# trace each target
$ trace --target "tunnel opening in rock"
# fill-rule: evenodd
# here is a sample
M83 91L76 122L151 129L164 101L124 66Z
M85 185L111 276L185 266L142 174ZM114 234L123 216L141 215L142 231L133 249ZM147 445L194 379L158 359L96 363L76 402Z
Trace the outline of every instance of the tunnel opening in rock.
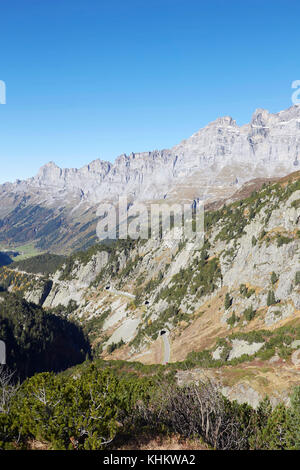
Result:
M166 330L161 330L160 334L161 336L165 334L166 334Z

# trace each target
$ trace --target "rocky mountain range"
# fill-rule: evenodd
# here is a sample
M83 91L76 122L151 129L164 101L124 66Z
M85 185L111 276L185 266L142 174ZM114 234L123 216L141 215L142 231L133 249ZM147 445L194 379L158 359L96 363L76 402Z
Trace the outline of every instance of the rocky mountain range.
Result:
M114 201L121 195L127 195L130 201L173 200L192 203L195 199L217 200L231 195L246 182L254 178L280 177L290 173L298 168L300 157L300 106L296 105L275 115L261 109L256 110L250 123L239 127L231 117L219 118L169 150L158 150L119 156L114 163L96 160L80 169L62 169L51 162L42 167L36 176L27 180L0 185L0 244L10 245L34 242L42 250L50 250L58 252L77 249L91 245L95 240L96 212L98 204L104 201Z

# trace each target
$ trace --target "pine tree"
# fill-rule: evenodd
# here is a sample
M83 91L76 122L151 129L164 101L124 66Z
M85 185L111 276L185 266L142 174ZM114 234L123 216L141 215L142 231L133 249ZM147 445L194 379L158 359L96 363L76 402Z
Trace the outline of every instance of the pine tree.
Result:
M268 293L267 300L267 305L270 306L276 304L276 301L274 291L270 290Z
M272 406L270 401L268 397L266 396L259 404L258 409L257 407L258 422L260 429L264 428L267 424L269 418L272 413Z
M294 391L291 397L291 405L288 414L288 426L287 439L288 447L296 450L300 450L300 386L297 386Z
M247 308L244 312L245 319L248 321L251 321L255 316L256 311L254 310L252 304L251 306Z
M258 434L257 444L257 448L265 450L281 450L288 449L288 418L287 409L283 403L280 403L274 410L268 420L266 425Z
M278 278L278 277L274 271L273 271L271 275L271 282L273 285L277 282Z
M227 310L231 307L232 303L232 300L229 294L230 293L226 293L224 305L226 310Z

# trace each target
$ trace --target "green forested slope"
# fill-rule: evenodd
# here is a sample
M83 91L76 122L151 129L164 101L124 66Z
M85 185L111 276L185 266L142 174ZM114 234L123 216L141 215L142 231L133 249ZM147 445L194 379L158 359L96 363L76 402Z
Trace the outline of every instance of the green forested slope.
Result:
M65 319L45 311L40 307L28 302L16 295L4 293L0 305L0 339L6 343L7 357L7 364L11 369L16 371L16 377L23 379L37 372L48 371L60 371L85 360L90 351L89 344L81 330L77 325Z
M10 267L18 270L36 274L40 273L45 275L54 273L63 263L66 257L54 254L46 253L44 254L38 255L21 261L17 261L13 263Z

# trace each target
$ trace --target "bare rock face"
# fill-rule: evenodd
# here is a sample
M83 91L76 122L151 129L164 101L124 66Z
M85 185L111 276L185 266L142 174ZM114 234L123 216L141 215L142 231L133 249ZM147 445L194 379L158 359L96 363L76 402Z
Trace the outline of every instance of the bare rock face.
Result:
M265 323L267 326L271 326L288 317L292 316L294 312L294 307L290 304L286 304L288 305L284 305L279 308L275 306L271 306L269 307L265 317Z
M60 305L67 307L70 301L75 301L79 306L84 300L84 295L86 291L102 269L108 264L108 254L104 251L94 255L86 264L82 263L76 263L70 274L71 281L60 279L61 271L56 272L53 278L53 285L51 290L44 303L44 307L50 308L54 308Z
M251 356L261 349L264 345L264 343L247 343L249 342L243 340L233 339L232 342L232 348L230 352L228 360L232 360L232 359L241 357L244 354Z
M263 398L263 396L252 387L248 384L240 383L232 387L222 387L222 392L224 396L231 400L236 400L240 404L247 403L251 405L252 407L256 409Z

